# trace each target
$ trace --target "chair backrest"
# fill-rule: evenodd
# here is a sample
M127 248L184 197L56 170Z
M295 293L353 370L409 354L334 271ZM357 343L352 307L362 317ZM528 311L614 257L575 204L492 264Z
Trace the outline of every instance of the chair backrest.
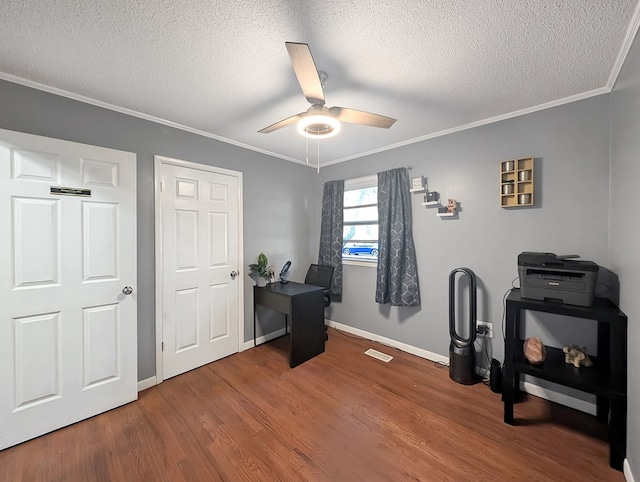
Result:
M309 284L324 287L326 291L330 291L332 278L334 270L334 266L311 264L305 278L305 284Z

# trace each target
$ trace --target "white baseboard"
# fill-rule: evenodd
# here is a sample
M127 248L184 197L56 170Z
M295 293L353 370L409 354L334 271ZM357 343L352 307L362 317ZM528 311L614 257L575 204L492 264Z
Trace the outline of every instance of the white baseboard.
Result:
M276 331L256 338L256 341L258 344L272 340L285 334L285 329L283 328ZM139 392L157 385L157 380L155 375L151 377L146 379L138 382L137 388ZM242 350L243 351L254 347L253 339L244 343Z
M327 325L346 332L396 348L408 353L436 362L440 362L448 364L449 358L417 347L394 340L346 325L327 319L325 322Z
M259 344L266 342L284 335L285 333L285 328L281 328L281 329L256 338L256 343ZM253 339L244 343L242 351L252 348L254 348L254 344Z
M633 475L631 469L629 462L627 458L626 457L623 463L623 473L627 482L634 482L635 480Z
M324 320L327 325L352 334L393 347L428 360L445 363L449 364L449 358L426 350L391 339L346 325L330 320ZM535 396L555 402L587 413L592 415L596 415L596 405L592 403L546 389L529 382L521 382L520 387L522 390Z
M157 385L157 380L155 375L144 380L138 382L137 386L138 392L139 392Z

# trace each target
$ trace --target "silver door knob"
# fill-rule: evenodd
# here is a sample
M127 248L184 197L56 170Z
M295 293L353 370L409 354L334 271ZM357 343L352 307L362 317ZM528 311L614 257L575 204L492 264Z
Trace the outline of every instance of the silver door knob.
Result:
M236 279L236 277L237 277L239 273L235 270L230 273L230 276L232 280Z
M133 288L129 286L126 286L122 289L122 293L125 295L129 295L133 293Z

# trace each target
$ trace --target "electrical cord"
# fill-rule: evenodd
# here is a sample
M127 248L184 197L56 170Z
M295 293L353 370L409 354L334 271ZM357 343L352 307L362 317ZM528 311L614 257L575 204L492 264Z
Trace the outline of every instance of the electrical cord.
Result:
M506 343L505 325L506 321L506 299L508 295L512 290L513 289L518 288L520 288L515 286L515 281L520 279L519 278L518 276L511 281L511 285L512 287L506 291L505 292L503 296L503 304L502 302L503 307L501 323L501 328L502 332L503 340Z
M478 345L480 349L480 363L482 360L482 354L486 357L487 362L490 366L491 355L490 355L489 347L491 347L491 353L492 355L492 347L490 339L485 336L484 339L484 343L483 343L477 339L475 341ZM487 368L482 366L482 362L480 368L482 372L482 381L485 385L489 385L489 378L490 370Z
M349 333L338 329L334 327L332 327L337 333L343 335L343 336L359 340L373 341L372 340L356 335L349 334Z

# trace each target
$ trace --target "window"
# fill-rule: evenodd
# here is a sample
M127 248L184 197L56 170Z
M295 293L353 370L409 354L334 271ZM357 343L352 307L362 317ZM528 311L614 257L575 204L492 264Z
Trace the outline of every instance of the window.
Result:
M378 256L378 218L377 195L377 175L345 180L343 234L343 245L342 256L343 260L352 260L372 262L376 263Z

